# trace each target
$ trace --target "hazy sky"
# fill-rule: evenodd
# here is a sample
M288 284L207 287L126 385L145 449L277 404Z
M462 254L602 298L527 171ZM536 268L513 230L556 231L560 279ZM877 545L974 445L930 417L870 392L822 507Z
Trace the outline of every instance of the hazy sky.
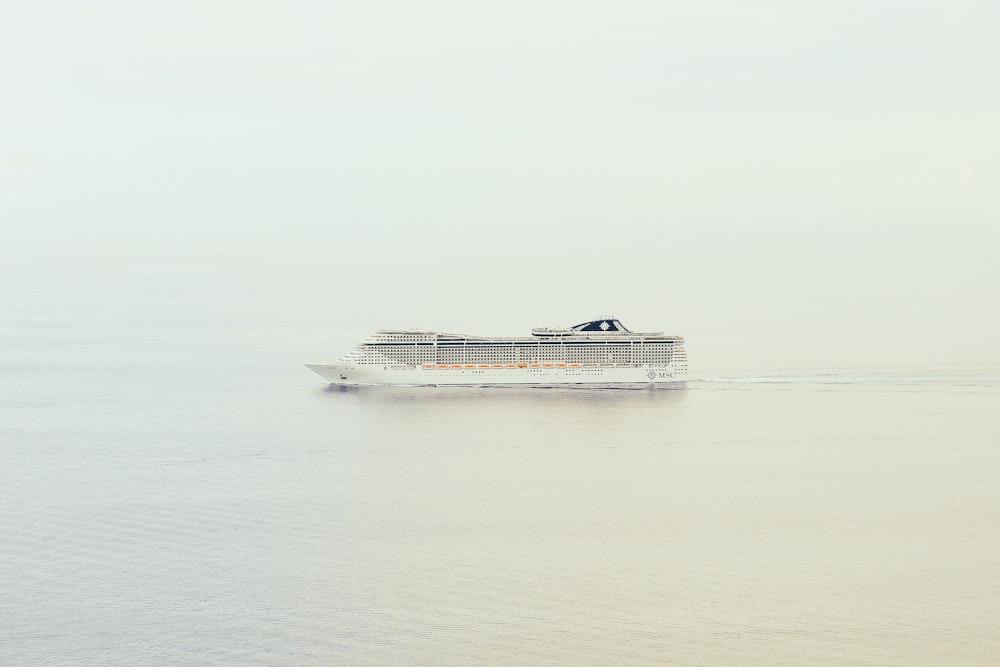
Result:
M1000 39L1000 4L994 1L526 2L0 2L0 277L14 288L16 304L99 302L105 311L196 316L191 303L273 312L276 319L323 331L333 357L354 344L357 330L414 325L473 333L523 333L531 326L576 323L599 313L615 313L633 328L665 329L688 337L693 367L782 366L1000 360ZM12 321L31 311L7 309Z

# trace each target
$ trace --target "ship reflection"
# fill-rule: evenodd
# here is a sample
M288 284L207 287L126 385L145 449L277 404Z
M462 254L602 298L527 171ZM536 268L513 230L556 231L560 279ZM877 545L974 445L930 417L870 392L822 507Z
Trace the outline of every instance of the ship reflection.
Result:
M322 390L329 396L348 395L370 402L383 403L436 403L443 402L455 404L493 402L504 405L511 405L522 402L536 404L587 404L604 406L650 404L678 404L684 401L688 393L684 385L668 388L661 385L629 385L592 387L542 386L517 386L505 385L466 387L444 386L352 385L330 384Z

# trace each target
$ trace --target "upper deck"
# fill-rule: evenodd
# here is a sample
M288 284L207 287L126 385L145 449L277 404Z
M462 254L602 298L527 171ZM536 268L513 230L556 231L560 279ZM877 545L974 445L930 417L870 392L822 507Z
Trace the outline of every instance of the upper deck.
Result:
M609 317L597 319L572 326L559 328L539 327L531 330L531 336L483 336L412 330L388 329L379 330L368 339L370 343L389 344L433 345L440 343L451 344L468 342L477 343L533 343L579 341L621 341L678 342L683 340L681 336L663 334L663 332L634 332L627 329L617 318Z

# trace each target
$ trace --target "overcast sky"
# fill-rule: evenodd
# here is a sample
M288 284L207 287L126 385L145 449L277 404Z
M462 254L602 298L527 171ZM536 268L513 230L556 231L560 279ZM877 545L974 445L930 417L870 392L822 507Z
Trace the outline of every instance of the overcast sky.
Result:
M197 302L266 309L290 322L323 330L331 347L353 346L356 331L411 325L481 334L524 333L530 326L569 324L612 313L634 328L662 329L688 336L694 368L770 364L783 366L1000 361L1000 39L1000 4L994 1L524 2L0 2L0 275L25 302L99 300L109 312L141 294L149 313Z

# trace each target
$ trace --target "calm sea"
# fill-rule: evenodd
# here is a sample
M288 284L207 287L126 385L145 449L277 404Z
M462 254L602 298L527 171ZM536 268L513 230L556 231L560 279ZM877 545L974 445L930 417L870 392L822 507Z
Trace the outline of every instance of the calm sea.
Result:
M296 349L294 330L249 334L234 328L68 326L55 319L0 331L0 662L13 665L363 664L988 665L1000 660L1000 374L997 368L789 369L695 379L686 391L525 389L367 388L334 392L302 365L316 350Z

